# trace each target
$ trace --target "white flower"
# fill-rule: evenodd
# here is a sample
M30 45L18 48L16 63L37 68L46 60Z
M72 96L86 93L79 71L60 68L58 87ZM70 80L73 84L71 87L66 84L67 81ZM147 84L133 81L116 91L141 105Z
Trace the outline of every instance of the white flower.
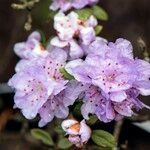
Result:
M66 48L64 49L67 50L69 57L69 59L75 59L80 58L84 55L84 51L82 45L89 45L95 38L96 37L94 28L98 23L94 16L90 16L88 20L84 21L79 19L78 13L72 12L67 15L66 16L63 12L59 12L59 13L55 15L54 20L54 27L57 32L57 36L54 37L51 41L51 45L62 48ZM79 39L80 42L79 43L77 39Z
M66 133L67 134L70 136L68 137L69 141L75 145L80 148L83 147L84 143L85 145L90 138L91 136L91 130L89 126L88 127L85 121L86 120L83 120L79 123L78 121L71 119L69 119L62 122L62 127L63 129Z
M72 39L75 34L75 33L78 29L79 28L78 23L78 15L74 12L72 12L66 16L65 15L64 13L60 12L59 13L55 15L54 20L54 27L58 33L59 38L62 40L68 40Z

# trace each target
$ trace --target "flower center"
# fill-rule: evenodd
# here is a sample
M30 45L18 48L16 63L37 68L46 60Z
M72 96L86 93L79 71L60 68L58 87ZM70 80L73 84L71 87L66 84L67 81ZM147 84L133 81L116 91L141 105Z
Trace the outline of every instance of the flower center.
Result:
M116 75L115 74L111 74L106 77L108 82L109 80L110 82L115 80Z
M78 123L75 124L70 127L71 130L79 133L80 129L80 124Z

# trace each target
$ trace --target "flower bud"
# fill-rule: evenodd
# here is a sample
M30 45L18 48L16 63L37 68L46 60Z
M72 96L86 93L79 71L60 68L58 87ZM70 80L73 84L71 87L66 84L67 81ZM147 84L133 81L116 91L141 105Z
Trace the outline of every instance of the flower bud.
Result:
M90 129L88 125L87 127L85 120L83 120L79 123L78 121L71 119L69 119L62 122L62 127L65 132L69 135L68 140L75 145L80 148L84 146L83 145L87 143L87 142L91 136L91 129Z

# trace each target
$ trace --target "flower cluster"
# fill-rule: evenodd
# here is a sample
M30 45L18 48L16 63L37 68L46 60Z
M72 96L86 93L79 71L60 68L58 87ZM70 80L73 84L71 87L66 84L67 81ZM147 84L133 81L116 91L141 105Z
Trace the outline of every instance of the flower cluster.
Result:
M61 12L59 12L54 18L54 27L57 32L57 36L52 39L51 41L51 45L62 48L66 49L65 50L69 55L69 59L73 59L83 57L84 53L84 46L88 46L95 38L95 32L94 28L96 27L98 23L95 17L94 16L90 16L88 20L84 21L79 19L78 13L72 12L67 15Z
M108 122L113 120L117 120L125 116L131 116L134 114L132 110L134 108L138 110L142 109L145 105L139 101L138 97L140 94L145 96L150 95L150 64L147 62L133 57L132 46L130 42L124 39L117 39L115 43L108 43L107 41L97 37L89 45L87 51L82 53L86 56L85 60L81 59L81 58L70 60L70 54L66 52L66 49L55 47L51 45L51 49L42 48L41 43L36 38L37 32L33 32L29 37L27 41L22 43L16 44L14 48L16 53L23 59L16 66L17 73L10 80L8 84L16 90L15 99L15 107L20 108L27 119L33 119L38 114L42 117L38 125L42 126L51 121L55 116L59 118L66 118L69 112L68 107L73 104L79 98L84 100L81 109L82 114L85 119L89 119L89 114L96 114L99 119L104 122ZM64 79L63 75L59 69L65 67L66 71L76 79L70 81ZM38 42L34 45L29 49L30 45L30 41L34 41Z
M51 3L50 9L55 11L59 9L62 11L66 11L72 8L79 9L80 9L88 5L92 5L97 3L99 0L53 0L52 5Z
M10 79L8 83L15 91L14 99L15 103L14 108L19 108L27 119L32 119L39 115L40 117L39 126L41 127L52 121L54 117L61 118L66 118L69 114L69 106L74 105L75 101L79 100L83 103L81 107L81 113L84 119L81 123L75 120L67 120L62 123L62 127L67 134L69 134L69 140L78 147L82 147L90 138L91 132L85 121L89 119L89 115L96 115L99 120L105 122L109 122L113 120L118 120L124 117L131 117L134 113L134 109L138 111L145 107L149 108L138 99L139 95L147 96L150 95L150 63L133 57L133 49L132 45L128 40L120 38L115 41L115 43L106 41L106 39L96 36L95 28L98 24L97 19L92 15L86 20L81 20L78 14L73 11L67 15L62 12L74 8L79 9L87 5L91 5L99 1L97 0L87 0L83 1L70 0L54 0L50 8L54 10L61 9L54 17L54 28L57 34L50 42L47 47L42 46L40 33L36 31L29 36L26 42L17 43L14 47L14 51L21 59L15 68L16 74ZM66 78L65 74L61 71L62 69L73 78L72 79Z
M145 96L150 95L150 80L149 82L150 74L150 64L147 62L136 58L135 60L133 57L132 46L130 42L124 39L117 39L115 43L103 41L96 40L92 43L91 43L89 47L88 54L85 60L79 59L74 60L67 63L65 67L68 72L74 76L77 81L83 84L86 88L83 98L84 103L81 109L82 114L85 119L89 119L88 114L96 114L99 119L104 122L109 122L113 120L118 120L124 116L131 117L133 114L132 108L139 110L145 106L145 105L137 99L140 94Z
M8 84L16 91L14 99L15 99L15 108L21 109L25 117L29 119L33 119L38 113L41 117L41 119L38 126L43 126L52 120L55 116L59 118L66 118L69 112L68 107L65 107L64 101L67 97L72 98L69 96L71 88L74 88L74 86L70 85L70 81L64 79L62 74L60 73L60 69L64 67L67 59L67 55L64 50L58 48L54 48L49 51L40 47L41 43L37 41L37 45L32 45L31 49L28 48L30 41L36 41L34 35L38 35L38 32L33 32L28 38L27 42L20 43L16 44L14 48L15 52L18 52L17 55L22 57L21 61L17 64L16 69L17 73L9 80ZM46 55L42 53L37 54L38 51L44 51ZM28 53L30 55L24 55Z

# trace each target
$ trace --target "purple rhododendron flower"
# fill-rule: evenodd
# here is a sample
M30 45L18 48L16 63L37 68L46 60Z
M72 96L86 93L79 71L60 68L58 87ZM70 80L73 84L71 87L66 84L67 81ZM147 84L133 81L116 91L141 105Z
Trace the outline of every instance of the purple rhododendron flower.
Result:
M130 117L134 114L132 110L134 109L139 110L146 106L136 98L139 94L139 92L137 90L133 89L131 89L126 92L127 96L127 97L124 101L120 102L114 102L102 95L100 89L97 87L93 86L89 86L89 90L88 88L85 93L85 97L83 97L83 101L84 103L81 108L81 112L83 116L85 119L89 119L89 114L95 114L101 121L105 122L109 122L113 120L118 120L124 117L124 116L129 117Z
M8 85L15 89L15 95L14 99L15 103L15 108L17 108L21 109L24 116L28 119L33 119L37 114L39 110L47 100L49 96L50 95L52 94L54 86L50 81L48 82L47 78L44 76L46 75L42 68L38 67L40 66L36 66L34 67L30 67L24 70L19 72L12 77L9 81Z
M41 36L39 32L35 31L32 33L31 33L26 42L22 42L15 44L14 49L15 53L21 58L24 59L30 59L41 56L46 56L48 53L44 48L40 42L41 40Z
M54 96L53 95L49 97L47 102L40 108L39 112L41 119L39 123L40 128L41 127L45 126L48 122L52 121L55 116L58 118L66 118L68 116L69 112L69 108L64 106L64 102L65 90L63 91L58 94Z
M125 116L130 117L134 114L133 109L138 111L144 107L150 108L143 104L138 98L139 95L150 95L150 64L147 62L133 57L133 48L130 42L124 39L117 39L115 43L109 42L102 38L95 36L94 28L97 24L97 20L92 16L86 21L79 20L77 13L72 12L67 16L62 13L58 13L55 17L55 28L58 32L58 36L52 39L51 43L47 48L44 52L40 45L40 34L37 32L33 32L29 37L26 42L20 43L15 45L15 52L22 58L16 66L16 73L8 82L9 86L15 89L15 103L14 108L19 108L27 119L33 119L39 114L41 118L38 126L43 127L55 117L60 118L65 118L69 115L69 110L68 106L73 105L78 98L84 102L81 108L81 113L85 119L89 119L89 115L92 114L96 115L102 122L109 122L113 120L119 120ZM85 142L89 139L89 133L84 141L84 136L86 136L86 132L79 130L77 134L70 133L69 140L78 147L82 147L84 142ZM65 68L67 72L74 76L75 79L70 81L64 79L64 77L60 71L61 68ZM85 55L86 59L75 59ZM86 125L84 121L79 124L85 126ZM76 35L79 41L77 42ZM67 60L74 59L71 61Z
M74 76L76 80L84 84L89 84L93 86L87 94L88 90L85 90L85 97L83 98L86 103L82 106L82 113L84 118L88 119L88 114L93 113L97 115L99 119L103 120L105 122L118 118L122 116L130 116L133 114L132 109L133 108L141 109L144 105L137 99L138 94L146 95L150 95L150 80L149 82L150 74L150 64L145 61L133 58L132 50L132 46L130 42L126 40L122 39L118 39L115 43L108 43L107 41L96 39L96 41L92 42L89 48L88 55L84 61L80 59L74 60L69 62L65 67L68 72ZM131 96L128 91L131 90L130 94L135 92L130 89L134 89L139 93L135 96ZM92 98L90 101L90 96ZM116 112L119 114L117 116Z
M23 68L19 71L10 79L8 84L13 88L15 89L15 107L17 107L21 109L23 113L26 118L31 119L35 117L39 111L39 110L51 97L55 96L65 89L68 81L64 79L62 75L59 70L64 66L67 57L66 53L63 50L57 49L52 50L47 57L43 58L34 59L35 62L30 63L25 67L21 67Z
M70 74L74 75L75 78L80 82L86 83L90 83L94 85L99 87L104 93L109 94L109 98L113 101L121 102L127 98L125 91L131 88L135 88L140 91L140 94L145 95L149 95L150 93L150 83L149 79L150 75L150 64L142 60L136 59L134 61L132 51L132 47L129 41L121 39L117 39L116 43L111 43L107 44L106 42L100 42L98 47L102 49L96 50L98 52L96 53L93 48L93 54L89 54L86 59L85 61L80 60L76 60L72 61L67 64L66 68ZM141 69L142 67L143 71L141 73ZM102 45L102 48L99 46Z
M84 86L80 83L74 80L71 80L66 84L66 88L63 90L58 94L54 96L55 95L50 96L47 101L41 108L39 111L39 112L41 119L39 123L40 128L41 127L45 125L49 122L56 116L58 118L66 118L68 116L69 112L68 106L73 105L73 104L77 98L81 95L81 93L85 90L86 86Z
M98 2L100 0L53 0L53 2L50 7L50 9L54 10L55 11L59 9L62 11L66 11L72 8L79 9L80 9L86 6L87 5L92 5Z
M143 60L134 57L132 44L128 40L120 38L114 42L109 42L105 39L101 37L97 37L98 21L92 14L89 18L81 20L77 12L72 11L67 14L64 13L72 8L79 9L96 4L100 0L53 0L50 9L59 11L54 17L54 28L56 32L56 36L52 38L47 47L43 47L41 42L42 38L39 32L35 31L31 33L25 42L16 43L14 47L14 51L21 59L17 64L15 68L16 74L8 81L8 85L12 87L15 91L14 102L14 108L19 108L27 119L32 119L39 115L40 119L38 126L42 127L53 120L55 117L63 119L69 115L69 106L73 105L76 101L81 102L81 114L85 120L79 122L73 119L64 120L62 123L62 127L68 136L68 140L78 148L82 148L91 137L91 130L85 121L89 119L91 115L95 115L100 120L106 123L115 120L119 120L125 117L130 117L134 114L134 110L138 111L145 107L150 109L147 105L144 104L137 98L141 95L146 96L150 95L150 64Z

